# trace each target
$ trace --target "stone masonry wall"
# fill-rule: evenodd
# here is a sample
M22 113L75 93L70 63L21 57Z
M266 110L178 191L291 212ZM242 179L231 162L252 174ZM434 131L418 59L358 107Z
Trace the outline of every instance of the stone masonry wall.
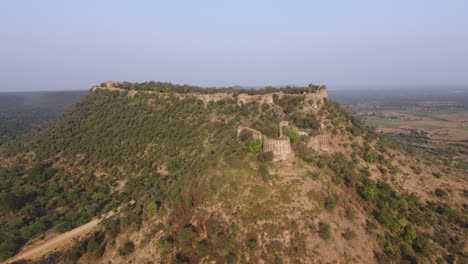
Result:
M262 141L262 133L256 130L249 127L241 126L240 125L237 129L237 137L239 137L240 133L245 130L250 131L252 134L252 138L258 140Z
M318 101L323 100L323 98L327 98L328 97L327 88L325 85L320 85L316 93L308 93L304 94L304 103L307 105L312 105L313 107L317 107Z
M271 139L265 136L263 136L263 152L272 152L274 155L274 160L285 160L291 153L292 155L292 150L289 137L282 137L278 139Z

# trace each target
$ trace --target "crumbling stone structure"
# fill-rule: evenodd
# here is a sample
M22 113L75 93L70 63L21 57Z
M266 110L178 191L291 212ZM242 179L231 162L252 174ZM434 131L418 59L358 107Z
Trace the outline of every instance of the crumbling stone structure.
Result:
M275 92L263 94L258 94L252 95L244 93L236 94L228 92L218 92L210 94L193 93L183 94L181 93L176 95L182 98L187 97L195 97L201 100L206 105L210 102L215 102L223 100L228 100L232 99L236 100L239 105L242 105L251 102L257 102L260 104L275 104L275 99L279 100L286 95L303 96L304 100L304 105L310 106L315 108L318 107L320 101L323 101L323 98L327 98L327 87L324 85L318 85L316 91L302 94L287 94L283 92ZM99 89L127 92L127 90L117 87L124 82L120 82L108 81L96 86L93 86L91 90L95 91ZM155 91L143 91L138 92L147 93L162 93ZM135 93L129 93L129 96L133 95Z
M249 127L241 126L240 125L237 129L237 136L238 138L243 130L248 131L252 133L252 137L253 139L263 141L262 134L260 131L253 129Z
M323 99L328 97L327 91L327 87L324 85L320 85L315 93L304 93L304 104L312 106L313 108L317 108L320 103L323 102Z
M275 139L273 138L269 138L261 133L261 132L251 128L243 126L239 126L237 130L237 136L239 137L240 133L245 130L250 131L252 134L253 139L261 140L262 146L262 152L273 152L273 161L286 160L289 158L294 156L291 146L290 137L284 136L282 132L284 127L290 124L286 121L282 121L279 125L279 138Z
M293 153L292 150L291 146L290 139L289 137L284 136L278 139L272 139L265 136L263 136L263 152L272 152L274 157L273 159L274 161L281 160L286 160Z
M327 135L317 135L310 138L307 144L307 146L315 150L329 151L331 149L330 146L330 137Z

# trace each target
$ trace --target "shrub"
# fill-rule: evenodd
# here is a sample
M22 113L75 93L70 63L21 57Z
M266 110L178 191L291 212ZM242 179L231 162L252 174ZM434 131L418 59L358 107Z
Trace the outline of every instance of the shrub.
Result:
M10 239L6 238L6 239L0 242L0 261L2 261L14 255L21 246L23 242L22 240L18 238L14 238Z
M21 208L22 204L20 197L19 197L13 193L9 192L3 192L1 193L0 194L0 212L8 212L17 210Z
M436 196L440 198L444 198L448 197L448 195L447 191L443 190L444 189L437 188L434 193L435 193Z
M356 219L356 210L355 210L352 208L347 208L346 211L346 218L352 221Z
M413 225L408 224L405 228L403 236L404 240L409 244L412 245L415 239L417 239L417 232Z
M173 246L173 242L169 239L157 239L155 243L155 247L162 252L168 252Z
M118 248L118 254L121 256L125 256L130 254L134 251L135 247L134 243L131 241L126 241L122 246Z
M289 129L287 129L282 133L286 136L289 137L292 143L296 143L299 139L299 137L297 133L293 130Z
M324 222L320 222L319 225L319 235L321 238L326 240L330 238L331 234L330 225Z
M257 156L259 161L264 162L268 162L273 160L274 156L273 152L265 152L258 154L258 156Z
M179 159L171 159L168 163L167 167L168 171L173 172L180 168L181 163Z
M333 211L336 207L336 200L335 198L330 196L331 197L327 197L324 202L324 208L329 211Z
M363 188L365 189L363 190L361 195L365 200L370 201L375 201L378 195L378 189L374 187L368 186Z
M413 242L413 247L415 250L417 252L426 257L429 257L434 254L435 250L435 249L427 238L419 236Z
M417 166L410 166L410 167L414 173L419 175L422 171L421 167Z
M373 163L373 162L377 161L378 158L377 157L375 154L368 152L364 155L364 160L369 163Z
M151 217L155 216L157 212L158 208L157 204L155 203L157 202L152 201L148 203L146 207L147 214Z
M134 212L128 212L125 216L121 218L121 224L124 226L129 226L133 228L135 230L139 230L139 229L141 222L141 218L139 214Z
M104 225L106 233L107 234L109 235L111 239L115 238L120 232L120 221L117 219L107 219L106 221L105 219Z
M263 163L259 165L259 173L262 178L264 182L267 182L272 179L272 177L269 172L268 170L268 166L265 164Z
M356 234L354 231L348 228L343 234L343 238L344 238L349 241L350 240L351 240L355 239L357 235Z
M416 255L412 247L408 244L403 242L400 247L400 249L404 259L408 261L410 263L420 263L418 260Z
M432 172L432 175L437 178L441 178L442 176L441 172Z
M63 233L72 229L74 227L70 224L72 223L66 222L60 222L54 227L54 231L58 232L59 233Z
M184 243L189 241L193 238L195 233L194 234L193 230L191 226L187 227L186 227L181 230L177 237L179 241Z
M320 126L320 124L315 115L311 113L304 114L298 113L297 112L293 114L292 113L291 117L293 124L300 128L311 129L317 130Z
M226 257L226 263L230 264L235 263L236 259L236 254L233 252L229 252L229 253Z
M249 145L249 151L254 154L256 154L260 153L262 145L260 140L256 139L257 140L252 140Z
M252 239L247 241L247 245L248 249L252 251L256 249L257 245L257 241Z
M295 153L298 157L307 162L311 162L314 161L314 155L310 148L307 147L307 145L301 142L292 146ZM321 168L323 167L318 166Z
M251 139L252 139L252 132L248 130L245 129L243 130L239 133L239 140L243 142L247 142L248 141Z

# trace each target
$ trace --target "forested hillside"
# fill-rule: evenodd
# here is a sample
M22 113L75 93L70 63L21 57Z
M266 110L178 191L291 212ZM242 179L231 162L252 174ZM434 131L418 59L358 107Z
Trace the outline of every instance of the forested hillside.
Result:
M0 192L2 202L0 210L0 259L5 259L17 253L25 245L39 239L47 233L66 231L133 200L135 204L127 206L104 222L96 232L78 241L68 249L49 256L48 261L88 263L196 263L213 261L219 263L314 263L317 259L321 263L462 263L467 260L466 233L467 220L466 201L468 194L466 171L452 164L443 164L435 157L410 155L387 139L376 133L335 103L325 99L312 106L304 102L303 92L314 93L318 87L272 89L255 92L217 89L205 92L197 87L186 90L181 86L151 82L143 84L119 84L112 87L103 84L97 89L93 88L85 98L48 125L0 149ZM290 124L284 134L290 138L295 157L273 163L271 153L262 153L257 141L248 133L237 136L237 126L249 126L272 138L278 134L278 123L286 120ZM273 102L241 101L237 97L242 93L256 95L274 93ZM209 100L198 95L215 95L222 92L233 95ZM315 137L325 139L326 148L310 144Z
M86 95L87 91L63 91L59 92L34 92L0 93L0 145L9 142L32 129L60 115L67 109Z

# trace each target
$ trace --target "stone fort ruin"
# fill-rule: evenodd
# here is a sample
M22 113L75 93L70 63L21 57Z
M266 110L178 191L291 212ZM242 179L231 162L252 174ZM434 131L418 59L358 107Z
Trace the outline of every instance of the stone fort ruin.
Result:
M262 152L273 152L273 161L286 160L295 156L291 146L291 139L283 134L283 129L289 126L289 124L286 120L279 123L279 133L278 138L270 138L263 134L259 131L246 126L239 126L237 129L237 134L238 138L242 131L248 131L252 134L252 138L261 142L262 146ZM317 108L321 101L325 98L327 98L327 89L325 85L320 85L315 93L304 93L304 106L307 107ZM327 139L317 136L310 139L309 147L316 149L325 149ZM265 103L273 103L273 98L269 99L274 95L272 94L261 95L260 102ZM244 96L243 101L250 96L246 95ZM280 97L284 95L276 93Z
M288 95L294 95L281 91L274 91L270 93L260 94L235 93L231 90L222 91L222 89L216 92L204 94L199 92L187 93L176 93L180 98L191 96L201 100L205 105L211 102L215 102L223 100L229 100L234 99L240 105L255 101L261 104L274 104L274 98L280 99ZM316 108L321 100L322 102L323 98L327 98L327 85L315 85L316 90L313 92L303 92L304 106ZM129 96L134 95L136 90L119 88L119 87L127 82L123 82L107 81L91 88L91 91L104 90L127 92ZM138 90L139 92L146 93L156 93L161 94L161 92L149 90ZM302 95L300 94L293 94L295 95Z
M286 127L290 124L286 121L282 121L279 125L279 138L269 138L261 133L261 132L251 128L242 126L238 127L237 132L238 137L241 132L246 130L252 133L252 138L261 141L262 145L262 152L273 152L273 161L286 160L294 156L291 146L290 138L286 136L282 133L284 127Z

